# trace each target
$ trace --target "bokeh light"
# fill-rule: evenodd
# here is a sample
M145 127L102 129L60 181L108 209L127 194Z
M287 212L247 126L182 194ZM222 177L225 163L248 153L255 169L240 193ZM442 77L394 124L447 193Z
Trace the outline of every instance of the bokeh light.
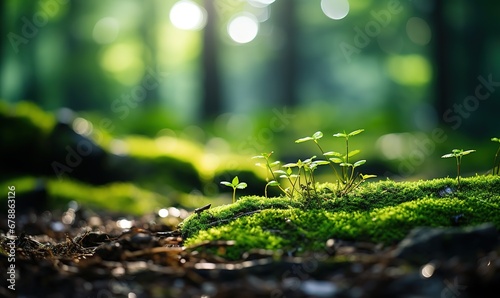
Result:
M411 17L407 22L406 27L406 31L409 38L412 42L418 45L426 45L431 41L432 33L430 27L426 21L420 18L416 17Z
M350 8L349 3L347 0L322 0L321 3L321 8L324 14L330 18L335 20L339 20L344 18L345 17L346 17L349 12Z
M107 44L111 43L116 40L119 34L120 30L120 25L118 21L114 18L110 17L106 17L101 19L95 24L92 35L95 42L101 44Z
M413 86L422 86L430 82L432 75L432 68L428 59L420 55L413 54L411 55L401 55L393 56L388 59L387 65L388 73L392 80L402 85Z
M251 14L246 13L238 15L231 20L230 21L227 28L227 31L232 40L238 43L244 44L250 42L255 39L258 33L259 29L259 24L257 18Z
M248 2L251 6L262 8L260 7L265 7L275 2L275 0L248 0Z
M203 28L206 24L206 13L205 9L196 3L192 1L188 0L183 0L174 4L170 12L170 20L174 26L180 29L185 30L198 30Z

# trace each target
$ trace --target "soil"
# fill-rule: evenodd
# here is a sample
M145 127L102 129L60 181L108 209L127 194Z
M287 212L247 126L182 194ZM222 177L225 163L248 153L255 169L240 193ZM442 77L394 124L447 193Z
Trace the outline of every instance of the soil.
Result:
M0 289L0 296L5 297L227 297L481 297L491 297L500 292L500 236L495 249L468 260L453 258L436 259L426 264L416 264L394 257L393 253L397 246L382 246L375 243L331 239L325 244L325 251L314 252L276 251L256 250L245 253L238 261L229 261L224 258L224 250L235 243L231 241L206 242L194 247L184 247L180 232L176 228L182 217L161 218L153 214L137 217L70 209L63 212L52 211L39 214L24 214L17 217L17 234L14 264L8 259L9 240L4 233L0 237L3 252L0 257L2 268L2 283L6 285ZM15 292L9 289L7 269L12 263L16 267ZM132 226L122 228L126 222ZM187 214L184 209L178 214Z

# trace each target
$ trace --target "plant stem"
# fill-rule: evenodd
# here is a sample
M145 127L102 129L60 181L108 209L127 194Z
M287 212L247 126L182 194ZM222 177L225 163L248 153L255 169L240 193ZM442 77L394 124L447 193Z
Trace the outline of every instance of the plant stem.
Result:
M493 174L499 175L500 173L500 160L497 162L498 157L500 153L500 147L499 147L495 155L493 166L493 170L492 168Z
M235 197L236 191L236 187L233 187L233 196L232 201L234 205L235 202Z
M329 163L335 174L338 180L339 177L338 172L336 170L332 161L328 159L329 161ZM322 153L324 157L324 151L317 141L316 140L314 141Z

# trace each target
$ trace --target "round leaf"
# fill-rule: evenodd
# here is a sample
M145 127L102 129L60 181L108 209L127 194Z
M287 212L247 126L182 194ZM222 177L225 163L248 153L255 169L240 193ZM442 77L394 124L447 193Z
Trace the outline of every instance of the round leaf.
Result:
M360 160L356 162L355 162L353 166L356 167L360 166L366 163L366 160Z
M312 137L313 139L317 140L323 137L323 133L320 131L318 131L314 133Z
M247 183L243 182L242 182L236 185L237 190L238 189L243 189L247 187Z

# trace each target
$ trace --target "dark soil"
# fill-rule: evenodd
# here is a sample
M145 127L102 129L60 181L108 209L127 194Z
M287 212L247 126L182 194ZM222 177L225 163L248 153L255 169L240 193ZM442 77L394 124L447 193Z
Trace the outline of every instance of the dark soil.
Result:
M171 217L163 219L155 215L133 217L79 210L70 212L59 212L19 215L17 222L16 257L15 261L16 275L15 292L7 288L7 268L12 264L6 255L9 240L3 232L0 238L4 252L0 257L3 286L0 291L1 297L227 297L480 297L495 297L500 291L500 239L495 249L467 260L462 260L454 257L437 259L425 264L416 264L394 257L392 253L397 246L385 247L372 243L332 239L325 243L325 251L300 253L288 251L277 252L257 250L246 253L237 261L227 261L223 256L227 247L233 245L232 241L207 242L195 247L184 247L180 232L175 228L182 218ZM131 228L121 229L116 222L125 218L132 224ZM6 226L0 226L3 231L7 231Z

